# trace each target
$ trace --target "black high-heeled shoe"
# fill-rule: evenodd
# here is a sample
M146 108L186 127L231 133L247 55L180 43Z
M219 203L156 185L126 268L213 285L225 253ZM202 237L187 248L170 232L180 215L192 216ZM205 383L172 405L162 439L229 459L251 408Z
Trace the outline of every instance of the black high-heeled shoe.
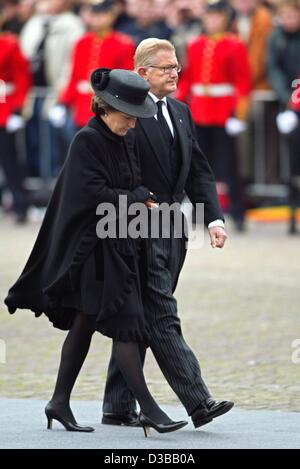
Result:
M150 428L154 428L157 432L162 433L174 432L182 428L188 424L188 422L186 421L172 421L169 423L164 424L162 423L156 423L156 422L152 420L141 412L139 416L139 422L140 424L143 428L145 437L148 437L150 433Z
M90 427L86 427L78 425L76 421L72 422L65 419L54 406L50 403L48 403L45 409L45 413L48 421L47 430L52 429L53 421L53 420L57 420L59 422L64 426L67 431L80 432L94 432L95 430L94 428Z

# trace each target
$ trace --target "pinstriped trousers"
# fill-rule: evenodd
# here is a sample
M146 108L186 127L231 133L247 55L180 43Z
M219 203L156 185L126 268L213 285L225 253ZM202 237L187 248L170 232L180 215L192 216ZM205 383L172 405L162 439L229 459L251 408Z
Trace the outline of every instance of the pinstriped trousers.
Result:
M145 316L150 330L150 338L149 345L157 362L167 381L186 409L189 415L206 399L211 396L202 378L198 360L183 338L180 321L177 312L177 302L173 294L185 257L185 239L177 239L172 236L167 239L160 238L147 240L148 251L147 256L148 261L147 284L147 289L144 299ZM135 410L136 404L134 397L128 388L116 364L114 357L112 356L109 365L103 405L103 412L122 413ZM145 358L146 348L140 346L142 362Z

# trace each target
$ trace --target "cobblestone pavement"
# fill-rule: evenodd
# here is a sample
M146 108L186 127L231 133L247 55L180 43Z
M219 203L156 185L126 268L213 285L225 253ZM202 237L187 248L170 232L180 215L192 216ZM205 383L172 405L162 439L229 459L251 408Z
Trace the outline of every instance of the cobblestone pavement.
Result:
M292 362L292 353L299 357L291 344L300 337L300 236L288 237L285 224L265 224L250 222L247 233L237 234L229 230L229 238L225 250L211 250L207 237L203 249L189 251L176 293L185 338L195 352L201 364L203 374L214 396L233 399L240 408L300 411L300 365ZM35 319L31 312L19 311L13 316L8 315L3 303L8 287L12 285L23 267L39 227L38 223L31 223L24 227L16 227L11 219L1 218L0 226L0 345L6 345L6 364L0 364L0 397L47 399L51 394L54 385L61 347L66 333L54 329L45 317ZM98 333L94 338L91 350L73 394L74 399L85 399L92 400L102 398L111 343ZM147 356L146 369L147 380L154 395L161 403L174 404L179 402L166 383L150 351Z

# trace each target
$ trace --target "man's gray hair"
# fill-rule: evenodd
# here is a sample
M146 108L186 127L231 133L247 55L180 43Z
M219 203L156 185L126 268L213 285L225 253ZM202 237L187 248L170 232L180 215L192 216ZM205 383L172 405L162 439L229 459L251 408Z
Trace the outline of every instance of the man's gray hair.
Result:
M137 47L134 59L135 67L135 71L140 67L144 67L151 66L155 57L156 53L161 50L166 50L170 51L175 52L175 48L173 44L167 40L165 40L154 38L149 38L142 41Z

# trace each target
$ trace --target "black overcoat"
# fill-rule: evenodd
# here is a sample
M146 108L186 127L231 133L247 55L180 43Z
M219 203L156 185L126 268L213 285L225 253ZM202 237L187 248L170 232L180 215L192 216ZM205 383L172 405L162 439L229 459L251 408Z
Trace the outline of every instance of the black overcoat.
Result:
M176 180L172 180L169 159L165 157L162 151L164 144L157 122L155 118L143 119L138 119L136 129L129 132L136 135L137 151L139 155L143 183L156 195L158 203L166 202L170 204L175 202L181 203L186 193L193 204L204 203L204 221L206 225L218 219L225 220L219 204L215 178L207 159L199 147L197 142L194 123L188 106L181 102L168 97L167 102L169 113L178 136L181 155L181 162L179 175Z
M224 220L224 216L220 207L216 187L216 180L206 157L201 150L197 142L195 128L189 108L186 104L168 97L167 102L169 113L178 136L181 158L178 178L173 181L169 156L163 152L164 143L156 118L138 119L135 130L130 131L135 137L135 150L139 157L139 162L143 184L149 188L156 196L156 202L161 203L165 202L169 204L182 203L186 194L193 204L204 203L204 221L206 226L218 219ZM183 259L177 264L183 266L187 244L183 236L184 247L183 252ZM180 272L179 270L171 288L175 290Z
M85 314L97 314L98 330L108 336L122 340L143 340L145 327L139 289L140 285L139 272L137 268L137 241L130 238L124 239L98 239L96 233L96 225L99 220L96 215L96 207L103 202L109 202L118 207L118 195L128 195L128 203L143 202L149 197L149 191L141 185L137 158L133 152L134 144L133 137L121 138L112 133L101 120L94 118L74 137L69 153L58 179L33 249L19 279L10 290L5 302L11 315L18 309L31 309L37 317L45 313L56 328L67 330L71 327L74 317L74 298L80 299L82 295L88 298L91 305L97 305L97 312L83 311ZM93 255L93 271L98 279L87 279L83 287L81 284L83 268ZM131 300L129 315L125 307L134 289L135 295ZM146 271L146 266L142 265L141 270Z

